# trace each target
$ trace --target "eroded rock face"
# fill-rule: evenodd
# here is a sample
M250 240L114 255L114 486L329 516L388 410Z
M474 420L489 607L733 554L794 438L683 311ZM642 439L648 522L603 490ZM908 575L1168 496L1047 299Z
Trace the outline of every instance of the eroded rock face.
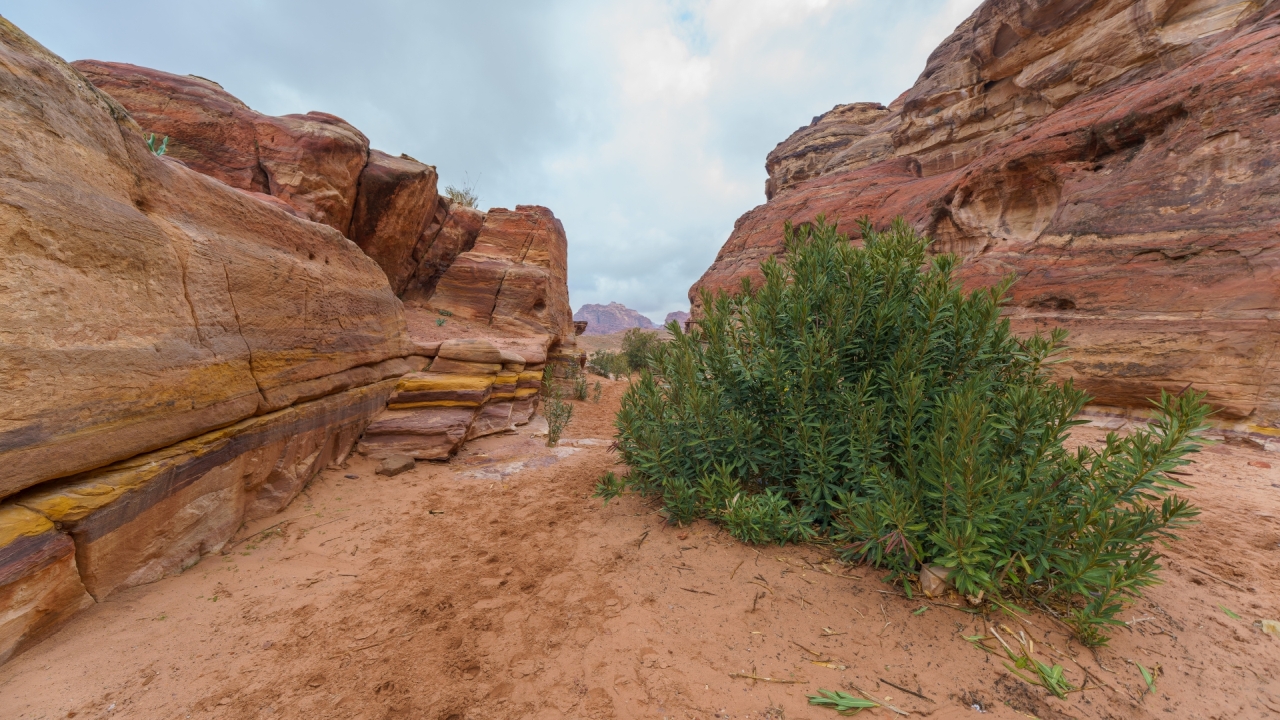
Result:
M1178 392L1189 384L1208 392L1221 420L1263 434L1280 426L1280 374L1268 370L1280 339L1280 93L1280 8L1273 3L1100 0L1092 2L990 0L935 51L917 84L888 108L841 106L781 144L769 157L769 202L744 215L710 269L689 293L697 311L700 289L734 290L743 276L758 279L760 262L782 251L782 223L837 218L848 231L863 214L882 226L899 214L935 240L935 250L957 252L967 259L961 273L968 285L989 284L1012 272L1018 276L1009 313L1019 332L1061 326L1071 330L1071 360L1060 367L1104 405L1137 410L1162 389Z
M88 80L126 108L144 132L171 138L167 153L201 173L214 177L237 189L271 195L296 208L304 217L347 234L355 207L358 181L369 155L369 141L360 131L336 116L318 112L277 117L256 112L212 81L194 76L181 76L128 64L83 60L72 63Z
M429 301L429 307L449 312L469 322L506 335L550 335L555 343L574 337L567 287L567 242L563 226L549 209L539 206L518 206L514 211L496 207L487 213L471 250L461 253L441 276Z
M373 149L361 175L355 210L348 236L382 267L397 294L403 292L416 272L423 252L419 247L428 224L435 216L438 202L436 169L405 156L395 157Z
M402 296L407 301L425 301L431 298L440 279L461 253L470 251L474 246L485 220L485 214L477 209L454 204L442 196L436 206L435 215L423 233L419 245L418 266Z
M624 331L631 328L654 329L655 325L648 317L617 302L612 302L607 305L593 304L584 304L574 315L574 320L587 321L587 327L583 334L590 335L610 334Z
M0 498L42 481L105 465L265 412L313 391L316 380L411 354L402 310L380 269L333 229L294 217L146 149L139 126L112 100L9 23L0 21L0 94L5 112L0 113L0 227L5 248L0 261Z

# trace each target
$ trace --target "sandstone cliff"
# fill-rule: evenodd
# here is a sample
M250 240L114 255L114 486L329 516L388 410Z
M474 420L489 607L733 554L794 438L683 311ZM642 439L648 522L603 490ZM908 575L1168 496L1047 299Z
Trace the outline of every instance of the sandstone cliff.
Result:
M245 522L280 511L321 469L342 464L363 435L366 452L406 451L423 458L446 458L465 440L526 423L536 408L544 365L574 355L564 228L545 207L478 212L438 197L434 167L370 149L364 135L337 117L316 112L276 118L255 113L210 81L108 63L79 62L80 73L0 17L0 379L0 663L31 645L77 611L127 588L179 572L225 545ZM170 135L169 156L156 156L145 144L144 134Z
M588 322L585 335L597 335L617 333L633 328L655 329L655 325L648 317L617 302L612 302L607 305L593 304L584 304L574 315L574 319Z
M1280 66L1280 7L1275 3L1214 0L988 0L933 53L917 83L888 107L867 103L839 106L782 142L768 157L767 203L741 217L713 265L689 293L697 311L700 290L735 289L743 277L757 278L760 262L781 251L783 221L806 222L820 215L841 220L848 231L863 214L882 225L899 214L936 240L935 249L962 254L967 284L987 284L1016 273L1009 314L1019 332L1058 326L1071 330L1072 359L1063 367L1104 406L1139 410L1163 388L1176 392L1193 383L1219 407L1218 421L1262 439L1280 434L1280 374L1273 369L1280 343Z
M437 194L437 170L406 155L393 156L371 148L365 135L341 119L321 112L275 117L256 112L213 81L120 63L84 60L71 64L91 82L121 104L145 132L169 138L168 155L191 168L262 200L340 231L380 265L395 293L415 307L422 304L480 322L482 333L544 335L548 345L573 340L567 289L567 246L562 226L549 209L528 206L484 212L460 206Z
M345 457L367 423L383 408L399 377L426 365L407 335L404 314L381 269L331 226L303 219L149 151L140 128L123 108L10 23L0 19L0 229L0 405L0 662L94 598L177 571L226 542L243 520L281 509L320 468ZM344 209L322 192L309 195L308 206L331 219ZM356 137L340 129L314 131L328 140Z

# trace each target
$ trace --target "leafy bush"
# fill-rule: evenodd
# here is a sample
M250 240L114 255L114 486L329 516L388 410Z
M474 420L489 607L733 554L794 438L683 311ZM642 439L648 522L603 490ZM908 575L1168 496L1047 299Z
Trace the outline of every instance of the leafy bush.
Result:
M580 401L584 401L588 399L589 390L586 375L580 369L575 366L574 369L573 397Z
M594 352L589 356L587 367L589 372L606 377L615 377L627 374L630 369L625 356L616 352L601 349Z
M637 328L632 328L625 331L622 340L622 354L625 359L630 370L639 370L647 366L649 361L664 343L660 340L654 331Z
M595 381L592 392L592 401L597 404L601 401L603 387L600 381Z
M547 447L553 447L557 445L563 431L571 421L574 409L572 404L564 400L555 381L551 365L547 365L544 370L542 382L543 402L543 413L547 420L548 424Z
M764 263L764 286L731 296L704 296L705 316L688 334L677 329L624 396L617 421L620 453L629 467L628 487L660 498L675 522L708 517L747 542L796 542L822 536L842 547L846 559L860 559L888 569L903 583L923 565L944 565L955 588L969 596L1019 596L1057 605L1087 643L1101 643L1127 597L1158 581L1153 543L1173 535L1199 512L1169 490L1185 486L1167 473L1189 462L1208 411L1200 395L1162 396L1151 428L1125 437L1110 434L1103 449L1065 450L1064 443L1088 397L1071 385L1050 382L1046 367L1063 347L1064 331L1018 339L1000 313L1010 282L965 294L952 276L960 261L954 255L926 256L927 242L900 220L882 233L863 223L864 248L855 247L820 218L816 225L786 229L786 259Z

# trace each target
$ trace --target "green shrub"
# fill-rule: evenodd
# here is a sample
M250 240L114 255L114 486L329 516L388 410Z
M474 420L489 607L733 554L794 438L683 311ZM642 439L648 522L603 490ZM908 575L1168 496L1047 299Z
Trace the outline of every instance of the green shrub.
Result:
M637 328L632 328L625 331L622 340L622 354L626 361L629 370L639 370L646 367L648 363L659 350L664 343L659 339L654 331Z
M704 299L705 317L688 333L676 331L624 396L617 420L621 457L630 468L627 485L640 493L660 496L670 519L680 523L700 516L723 524L735 536L747 542L798 542L821 536L841 547L845 557L887 568L904 583L925 564L945 565L957 590L969 596L1016 596L1053 604L1065 612L1083 641L1102 644L1125 600L1158 580L1154 542L1169 538L1199 512L1169 490L1185 486L1166 473L1188 463L1207 413L1201 395L1162 396L1151 429L1107 438L1105 448L1068 451L1063 445L1087 396L1071 385L1050 382L1046 367L1063 347L1064 331L1018 339L1000 313L1010 282L965 294L952 276L960 261L954 255L926 256L927 242L899 220L883 233L863 223L864 248L855 247L819 218L817 225L786 229L786 258L764 263L762 288Z
M625 355L604 349L593 352L589 357L587 367L588 371L604 377L616 377L628 374L630 369Z
M592 392L592 401L598 404L601 400L603 387L600 381L595 381Z
M580 401L584 401L588 399L589 390L586 376L584 372L575 366L574 369L573 397Z
M571 403L566 402L563 398L554 377L551 365L547 365L543 373L542 383L543 403L543 413L547 420L548 426L547 447L553 447L557 445L563 431L571 421L574 409Z

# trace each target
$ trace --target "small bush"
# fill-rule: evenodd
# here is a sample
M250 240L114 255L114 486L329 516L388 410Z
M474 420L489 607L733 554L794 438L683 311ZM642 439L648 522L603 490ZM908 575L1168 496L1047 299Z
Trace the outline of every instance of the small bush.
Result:
M625 359L629 370L639 370L646 367L650 361L660 349L664 342L660 340L654 331L637 328L632 328L625 331L622 340L622 354Z
M588 360L587 368L589 372L606 377L617 377L628 374L630 369L625 356L619 353L602 349L592 353Z
M596 381L594 384L592 394L592 401L598 404L601 400L603 387L600 381Z
M479 199L474 184L467 179L461 186L449 185L445 188L444 193L454 203L464 207L473 208L478 207Z
M552 366L548 365L544 370L542 382L543 402L543 413L547 420L548 426L547 447L553 447L557 445L563 431L571 421L574 409L572 405L564 400L553 376Z
M1170 490L1186 487L1169 474L1195 452L1207 410L1200 395L1162 396L1151 429L1107 438L1104 448L1067 451L1063 445L1087 396L1071 385L1050 382L1046 367L1063 348L1065 332L1015 338L1000 311L1009 283L964 294L952 276L960 261L954 255L926 256L927 242L899 220L885 233L862 224L864 247L855 247L819 218L817 225L786 229L786 260L765 262L763 287L732 296L704 297L704 318L687 334L676 328L671 342L647 351L650 364L625 394L617 421L621 458L631 469L625 483L642 494L659 495L671 520L683 523L702 516L719 523L746 542L799 542L822 536L842 547L844 556L890 569L904 583L925 564L944 565L955 588L969 596L1017 596L1057 605L1086 643L1101 644L1126 600L1157 581L1155 542L1171 538L1199 512Z
M573 387L573 397L580 401L584 401L588 399L589 390L586 376L581 370L575 367L575 371Z

